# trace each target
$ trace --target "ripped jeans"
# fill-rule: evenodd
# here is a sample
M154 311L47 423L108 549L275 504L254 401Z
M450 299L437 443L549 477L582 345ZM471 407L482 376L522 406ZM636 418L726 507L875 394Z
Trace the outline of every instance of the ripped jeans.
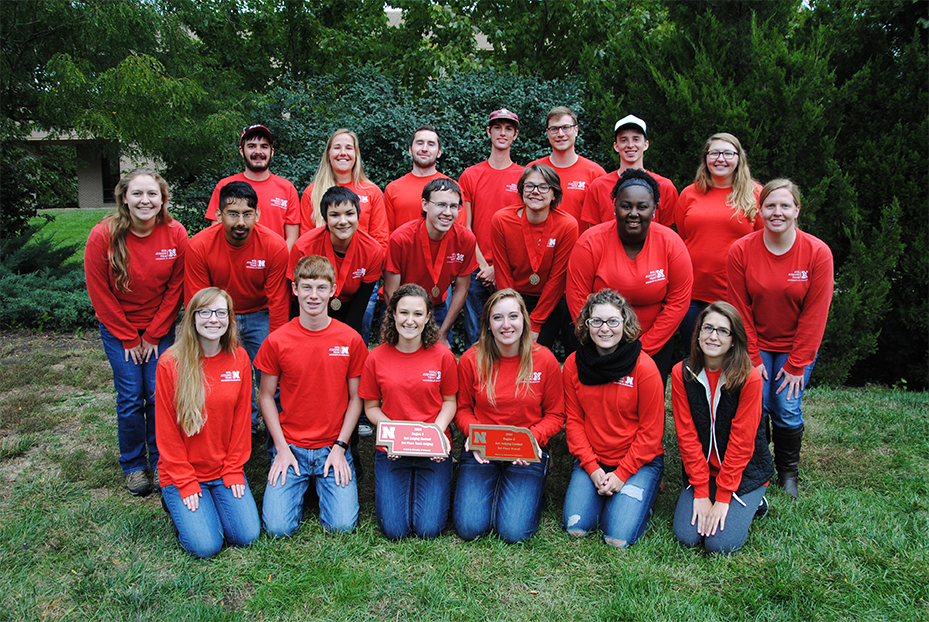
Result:
M599 496L589 475L580 465L579 461L575 460L564 504L563 525L570 535L584 536L599 526L607 543L619 547L632 546L645 532L658 491L664 468L663 455L659 455L650 462L642 466L639 471L628 479L619 493L612 496Z

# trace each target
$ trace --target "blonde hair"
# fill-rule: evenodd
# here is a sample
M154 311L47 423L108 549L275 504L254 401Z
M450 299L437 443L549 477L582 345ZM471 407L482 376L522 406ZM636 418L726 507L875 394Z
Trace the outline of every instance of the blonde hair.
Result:
M370 183L364 172L363 162L361 156L358 137L356 133L346 128L340 128L330 135L323 150L318 167L313 180L313 188L310 199L313 207L313 219L315 227L325 226L325 217L319 208L323 196L327 190L338 184L329 157L329 151L336 137L344 134L350 136L354 147L355 159L351 174L352 182L356 184Z
M200 289L192 298L185 311L177 340L170 350L177 366L177 385L175 391L174 401L178 424L187 436L193 436L201 431L207 418L204 408L206 395L209 390L202 366L204 353L195 324L196 313L221 297L226 301L229 312L229 321L227 331L220 339L221 352L236 355L238 348L237 327L232 298L226 291L215 287Z
M712 142L718 140L731 144L735 149L738 155L738 162L733 177L731 190L727 197L727 202L733 209L735 214L741 212L749 223L753 222L758 212L758 202L754 193L756 184L751 175L746 153L738 139L734 135L724 132L712 135L705 143L702 150L701 160L693 183L702 194L706 194L713 188L711 175L706 160Z
M130 292L131 288L129 267L130 259L126 239L132 223L128 205L125 198L129 183L134 179L141 176L149 176L153 178L160 188L162 201L161 209L156 216L156 224L170 224L172 219L167 210L169 194L167 182L150 167L141 167L133 170L121 178L114 189L114 196L117 205L115 211L104 217L103 222L108 223L109 239L108 262L114 274L116 289L122 292Z
M531 337L530 317L522 296L514 290L507 288L495 292L485 304L480 321L480 337L475 345L477 374L480 387L484 390L491 405L496 406L495 385L500 361L502 355L490 328L490 316L497 303L507 298L514 298L518 303L523 320L523 328L519 343L519 353L520 359L516 382L517 394L520 388L527 393L532 392L529 382L533 367L532 357L533 345Z

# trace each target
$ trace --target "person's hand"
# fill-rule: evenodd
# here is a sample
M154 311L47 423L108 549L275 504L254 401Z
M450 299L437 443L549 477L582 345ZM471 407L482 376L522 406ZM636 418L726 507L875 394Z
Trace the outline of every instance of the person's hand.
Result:
M528 466L530 463L527 461L519 459L515 460L513 460L512 463L514 465L524 466Z
M448 339L447 332L440 329L439 334L438 341L442 344L451 349L451 345Z
M604 470L601 468L597 468L593 473L589 474L589 476L598 494L602 494L600 491L601 484L606 475Z
M477 276L483 283L487 287L491 287L495 285L495 271L493 265L487 264L487 265L480 267Z
M719 531L723 531L725 527L725 520L728 513L730 503L723 503L718 501L713 504L707 518L707 533L700 534L706 536L711 536L715 535L718 527Z
M191 512L195 512L199 506L199 499L203 494L199 492L191 495L182 499L182 500L185 505Z
M619 492L623 487L625 482L618 477L613 470L613 472L608 473L602 478L600 486L597 492L603 496L611 496Z
M693 507L693 512L691 525L696 525L698 534L702 536L707 535L707 526L710 512L712 508L712 502L707 498L694 498Z
M132 348L124 349L124 360L127 362L131 360L133 363L137 365L142 363L144 354L142 344L143 342L138 345Z
M763 380L767 381L768 379L768 373L764 364L765 363L761 363L761 364L757 366L757 368L760 373Z
M472 451L473 456L476 462L480 464L487 464L491 461L483 459L478 451ZM470 451L469 444L469 440L467 437L465 440L465 444L464 451Z
M231 486L229 486L230 490L235 498L243 498L245 491L245 484L234 484Z
M804 388L804 376L791 374L782 367L775 378L775 382L779 381L783 376L784 380L775 393L780 394L786 386L787 390L786 400L797 399L800 397L800 393Z
M323 474L323 478L327 477L329 468L333 468L333 473L336 484L344 488L352 480L351 469L345 457L345 450L341 447L336 446L331 449L324 465Z
M292 467L296 475L300 476L299 465L288 445L282 450L278 451L273 461L269 472L268 481L271 486L276 486L279 475L280 477L280 482L282 486L286 483L286 475L288 467Z
M159 354L158 349L159 345L154 345L147 342L143 339L140 344L141 352L143 361L148 362L153 356L157 360Z

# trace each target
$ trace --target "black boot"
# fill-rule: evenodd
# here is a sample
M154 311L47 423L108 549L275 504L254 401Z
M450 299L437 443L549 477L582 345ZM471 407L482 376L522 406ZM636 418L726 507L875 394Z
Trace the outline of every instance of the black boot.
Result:
M778 475L778 485L784 489L793 499L798 499L798 484L799 460L804 428L803 424L799 428L787 429L773 425L772 430L772 435L774 446L774 460Z

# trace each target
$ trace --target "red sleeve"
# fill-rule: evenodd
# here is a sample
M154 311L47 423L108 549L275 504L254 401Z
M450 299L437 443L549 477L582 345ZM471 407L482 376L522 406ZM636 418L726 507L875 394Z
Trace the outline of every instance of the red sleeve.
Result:
M236 361L239 365L239 373L243 381L239 383L239 394L232 414L230 444L223 463L221 476L226 487L245 483L244 466L251 456L251 404L252 382L251 366L245 348L239 347L236 353Z
M575 355L572 353L564 363L563 381L566 417L566 436L569 449L571 454L578 459L581 466L589 475L599 468L599 457L589 441L586 431L586 416L577 394L579 382Z
M302 208L300 196L292 183L288 180L282 178L282 180L287 187L286 192L287 207L285 212L284 219L284 224L301 224L301 212Z
M566 288L566 299L572 321L576 320L588 296L592 291L595 282L596 264L591 243L592 237L591 233L597 231L596 226L581 234L571 254L568 264Z
M176 245L177 256L162 299L154 316L142 335L142 339L151 344L158 345L162 336L166 335L176 320L184 290L186 255L188 244L188 238L185 228L177 221L172 221L168 229L171 233Z
M204 216L207 220L215 222L218 220L216 214L216 212L219 206L219 194L221 186L225 185L221 180L215 187L210 199L206 212Z
M300 214L301 236L306 234L316 227L313 212L313 207L311 199L313 185L312 183L307 186L302 195L300 205Z
M494 276L497 289L515 288L515 281L511 270L505 225L504 214L507 210L503 209L494 214L491 225L491 252L494 259Z
M200 290L211 286L211 280L205 255L211 251L208 244L209 228L207 230L197 234L191 239L185 262L184 285L184 292L185 306L189 304L192 296Z
M384 195L373 183L374 187L369 195L370 199L369 204L371 211L369 225L368 234L376 240L385 252L388 246L389 235L387 214Z
M670 180L666 179L660 185L660 194L658 220L659 224L670 227L674 224L679 196L677 189Z
M691 185L686 187L676 200L674 209L673 220L679 235L683 240L687 240L687 232L685 227L686 217L686 212L692 202L692 194L697 191L695 186Z
M365 275L361 280L365 283L373 283L378 281L383 274L384 260L384 255L386 248L376 244L372 244L366 247L365 254L363 261L363 266L365 269Z
M754 368L740 393L738 409L732 422L726 452L716 479L717 489L715 502L730 503L732 494L740 487L743 472L754 454L755 440L762 414L762 380L760 372Z
M265 294L268 300L269 316L269 333L282 326L288 321L289 309L289 299L287 287L287 272L289 261L286 243L276 237L268 236L269 241L273 240L269 249L269 268L265 284Z
M459 389L459 382L457 364L454 354L448 348L444 348L442 360L442 372L443 376L440 391L443 396L456 395Z
M754 323L751 296L748 292L745 269L745 249L743 241L738 241L731 246L727 258L727 301L738 310L744 322L747 338L749 355L754 366L758 366L762 364L759 352L757 334Z
M806 366L812 363L821 344L833 295L834 283L834 265L832 252L822 243L815 239L811 241L820 243L813 246L810 262L810 287L803 301L803 308L800 314L792 348L787 361L783 367L789 374L802 375ZM802 232L798 232L798 243L800 235L806 235Z
M664 400L664 387L654 362L642 352L639 357L635 370L639 425L631 445L617 467L617 475L626 481L640 470L642 466L654 459L656 446L660 451L664 428L665 413Z
M395 230L390 236L385 264L385 270L397 274L402 275L403 257L404 250L403 249L403 232Z
M459 385L457 409L454 421L457 428L467 439L471 424L477 424L478 420L474 413L474 394L477 376L475 361L475 351L472 347L461 358L458 365L458 373Z
M660 311L652 325L641 337L643 350L651 356L658 352L677 330L689 307L693 281L693 268L689 254L682 240L669 229L664 229L666 234L663 238L664 250L668 257L668 289Z
M178 424L174 401L177 381L176 362L171 351L161 357L157 365L155 395L155 418L156 440L159 452L158 468L176 485L182 499L202 491L194 469L189 460L181 429Z
M679 449L689 483L694 487L694 498L709 498L709 483L710 471L708 462L702 452L702 446L691 414L689 401L683 381L683 363L679 362L673 367L671 375L672 381L672 407Z
M109 246L108 223L103 221L91 230L84 253L84 262L85 278L89 296L97 318L114 336L122 342L125 350L138 346L141 340L138 331L128 320L118 300L111 289L109 260L108 262Z
M468 275L477 270L479 266L476 257L476 238L472 232L465 227L456 223L453 227L458 229L455 233L457 237L458 247L464 254L464 260L461 265L462 269L454 276L458 277Z
M350 328L352 337L351 354L351 359L346 379L360 378L362 374L364 366L369 354L367 347L360 335Z
M541 346L535 346L533 357L534 366L542 367L544 381L542 401L542 420L529 428L541 447L545 447L553 436L563 429L565 422L565 411L564 394L561 368L554 356L548 349Z
M559 242L555 249L550 272L539 298L538 302L530 316L533 331L539 332L545 323L565 292L568 262L578 237L578 230L577 221L572 217L564 219L561 229L558 233Z

